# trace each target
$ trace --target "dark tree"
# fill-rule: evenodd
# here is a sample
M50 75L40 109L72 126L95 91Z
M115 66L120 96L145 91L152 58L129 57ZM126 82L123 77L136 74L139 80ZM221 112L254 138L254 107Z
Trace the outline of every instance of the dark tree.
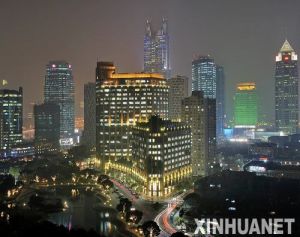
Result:
M132 210L134 211L130 211L126 213L126 220L127 222L131 222L135 224L138 224L142 218L143 214L144 213L138 210Z
M114 186L113 182L111 180L107 179L106 179L102 181L101 184L104 188L109 189L113 188Z
M73 229L69 230L63 226L59 226L50 222L46 221L41 221L40 217L37 220L35 216L29 215L24 216L24 213L20 213L12 216L9 222L5 220L0 220L0 224L1 236L6 236L23 237L27 236L34 237L41 237L39 236L47 237L51 237L55 236L60 237L101 237L96 232L92 230L88 231L81 229Z
M129 212L131 207L132 207L132 203L129 199L125 198L121 198L120 201L121 202L117 205L116 209L120 212L124 213L124 214Z
M38 209L42 207L45 200L43 197L35 195L32 195L29 200L28 204L31 209Z
M99 183L103 183L102 182L109 179L109 176L102 174L98 177L98 178L97 182Z
M2 175L4 176L0 176L0 194L6 194L8 190L13 188L15 185L15 180L13 176L11 175Z
M143 232L145 237L154 237L159 235L161 231L159 227L156 222L152 221L147 221L143 223L142 228Z
M74 160L79 160L89 157L90 153L90 152L87 146L83 145L79 145L81 146L76 146L71 148L68 152L68 157L71 158L76 159Z
M179 212L179 217L182 217L183 216L185 212L184 209L181 209Z
M182 232L177 232L173 233L170 237L186 237L186 235Z

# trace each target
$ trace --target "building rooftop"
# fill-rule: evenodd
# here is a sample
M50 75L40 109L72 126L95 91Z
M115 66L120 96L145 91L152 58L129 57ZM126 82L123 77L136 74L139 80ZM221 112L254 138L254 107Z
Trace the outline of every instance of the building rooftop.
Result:
M136 79L145 78L149 78L164 79L163 75L156 73L115 73L110 76L110 78L115 79Z
M294 50L291 46L287 39L286 39L282 46L280 50L281 53L286 52L294 52Z
M237 86L237 90L244 91L249 91L254 90L256 89L256 85L255 82L248 82L244 83L238 83Z
M147 128L151 129L146 131L155 132L153 133L167 130L175 130L190 127L180 122L174 122L170 120L167 120L163 119L156 115L152 115L147 122L144 122L138 123L136 127L139 128Z

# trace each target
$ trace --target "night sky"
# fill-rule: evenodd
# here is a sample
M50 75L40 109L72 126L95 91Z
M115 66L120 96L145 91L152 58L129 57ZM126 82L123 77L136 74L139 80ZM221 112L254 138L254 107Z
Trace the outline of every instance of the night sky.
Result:
M300 1L294 0L155 0L8 0L0 0L0 79L7 79L11 88L24 87L24 99L25 115L33 109L31 103L42 101L45 66L49 60L64 59L72 64L76 88L76 109L77 115L82 115L82 109L78 106L83 99L83 87L84 83L95 80L95 67L97 59L114 61L119 72L139 72L143 70L143 40L146 19L151 19L155 28L159 27L162 17L167 17L169 24L172 75L180 74L191 77L191 61L197 55L210 54L217 63L225 67L226 79L226 102L228 115L232 114L232 99L236 82L256 81L261 103L261 112L269 119L273 119L274 103L274 58L286 37L295 50L300 54Z

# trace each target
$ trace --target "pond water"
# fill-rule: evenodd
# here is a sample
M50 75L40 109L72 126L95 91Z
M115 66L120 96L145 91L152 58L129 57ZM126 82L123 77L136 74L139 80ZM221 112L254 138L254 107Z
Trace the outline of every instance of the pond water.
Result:
M63 190L54 190L54 196L61 198L63 202L66 207L64 211L57 213L49 214L48 220L56 224L64 226L68 228L83 228L87 230L94 229L98 233L105 236L119 237L120 236L132 236L126 230L123 223L117 218L117 213L114 209L106 207L102 205L102 200L97 196L93 193L80 190L75 190L80 194L76 197L72 196L72 191Z

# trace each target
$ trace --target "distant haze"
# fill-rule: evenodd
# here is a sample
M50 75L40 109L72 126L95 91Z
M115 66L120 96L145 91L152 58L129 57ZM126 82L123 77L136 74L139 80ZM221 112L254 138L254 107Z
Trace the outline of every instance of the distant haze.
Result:
M114 61L119 71L126 72L138 72L143 70L143 40L146 19L152 20L154 27L158 28L163 17L168 18L171 50L171 66L173 75L179 74L191 77L191 61L196 55L210 54L217 63L224 66L226 75L226 110L230 117L232 113L232 99L236 83L240 82L253 81L257 83L258 93L261 99L261 116L265 115L267 119L272 120L274 111L274 59L286 36L293 47L300 54L300 1L292 0L168 0L88 0L0 0L0 80L6 79L11 87L24 86L24 95L25 115L33 109L30 103L42 101L45 66L49 60L64 59L73 64L76 92L76 105L77 115L83 115L79 105L83 98L83 84L95 80L95 68L97 59Z

